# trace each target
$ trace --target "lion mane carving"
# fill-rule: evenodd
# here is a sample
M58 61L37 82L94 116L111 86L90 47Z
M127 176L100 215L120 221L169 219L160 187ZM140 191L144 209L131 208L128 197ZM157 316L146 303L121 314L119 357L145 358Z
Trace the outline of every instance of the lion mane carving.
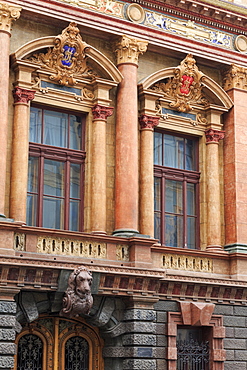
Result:
M93 304L93 299L91 293L92 273L85 268L86 267L81 266L73 271L70 275L68 282L68 287L65 293L63 300L63 307L60 312L60 316L65 316L69 318L76 317L82 314L89 314L91 308Z

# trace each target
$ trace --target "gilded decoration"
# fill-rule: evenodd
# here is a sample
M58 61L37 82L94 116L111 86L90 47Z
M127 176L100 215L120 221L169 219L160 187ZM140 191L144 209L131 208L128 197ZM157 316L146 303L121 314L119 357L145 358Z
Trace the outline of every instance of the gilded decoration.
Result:
M71 22L69 26L62 31L62 34L54 38L54 47L49 49L46 53L33 54L30 58L31 62L39 64L43 68L48 69L51 73L49 79L62 85L74 85L77 83L76 79L83 76L88 77L93 73L87 65L86 47L90 47L82 39L79 33L79 29L75 22Z
M81 266L75 270L71 273L68 281L68 287L65 293L63 300L63 307L60 312L60 315L70 318L79 316L81 314L89 314L91 308L93 304L93 299L91 293L92 277L92 273L83 266Z
M203 85L202 83L204 75L198 68L195 60L191 54L188 54L186 58L181 62L179 66L175 68L173 72L173 76L168 79L168 81L162 81L154 84L151 89L164 95L164 97L169 98L173 100L169 105L172 109L185 113L192 111L192 104L197 104L205 106L209 104L202 91Z
M116 248L116 254L117 260L122 261L129 261L129 249L128 245L117 245Z
M234 88L242 89L243 90L247 90L247 68L239 66L232 64L230 68L224 72L223 77L223 87L226 91L227 90Z
M144 53L147 49L148 42L129 37L125 35L121 37L121 38L116 44L116 50L115 50L117 57L117 64L128 63L138 64L138 59L139 55Z
M165 254L167 255L163 255L163 267L166 269L175 269L189 271L204 272L211 273L213 265L212 264L212 259L206 258L196 257L181 255Z
M21 233L16 233L14 237L14 249L18 251L25 251L25 234Z
M4 31L9 32L11 31L12 20L13 21L17 20L20 16L20 15L22 8L17 6L12 6L9 4L0 2L0 31Z
M46 237L40 236L37 243L37 253L54 254L58 255L77 256L89 258L106 258L106 243L100 243L93 241L84 241L72 239L67 239Z

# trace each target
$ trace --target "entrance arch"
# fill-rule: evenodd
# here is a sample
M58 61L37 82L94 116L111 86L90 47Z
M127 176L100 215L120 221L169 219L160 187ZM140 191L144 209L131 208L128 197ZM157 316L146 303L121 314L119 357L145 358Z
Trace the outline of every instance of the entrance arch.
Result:
M97 329L90 326L82 319L69 319L61 317L41 316L40 318L31 323L26 325L16 339L17 349L17 353L15 357L15 365L14 370L23 370L27 369L34 370L70 370L74 369L83 370L92 370L96 369L103 370L103 365L102 350L103 342L100 337ZM74 366L78 363L78 367Z

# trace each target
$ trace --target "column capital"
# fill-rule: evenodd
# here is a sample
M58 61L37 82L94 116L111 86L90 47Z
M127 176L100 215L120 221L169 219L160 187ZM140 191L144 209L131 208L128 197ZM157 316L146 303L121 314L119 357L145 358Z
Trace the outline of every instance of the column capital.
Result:
M127 37L129 36L123 35L116 43L116 50L115 50L117 57L117 65L122 64L131 63L137 65L138 65L138 60L139 54L143 54L147 49L148 42L143 40Z
M29 101L34 99L35 91L33 90L24 89L19 87L15 87L13 91L14 102L15 104L17 103L28 104Z
M141 115L139 118L140 129L143 130L149 130L153 131L154 127L158 125L160 117L150 116L143 114L145 115Z
M247 90L247 68L233 64L223 73L223 86L224 90L229 90L233 88L239 88L237 89Z
M96 120L96 119L101 120L105 120L110 116L113 114L113 107L108 107L97 104L92 107L92 109L93 119Z
M211 143L219 143L219 140L224 139L224 136L225 132L223 131L216 130L209 128L211 129L209 129L205 131L206 139L206 144Z
M22 8L18 6L13 6L7 3L4 3L0 2L0 32L3 31L10 33L11 29L12 22L13 20L17 20L20 16L20 11L21 13Z

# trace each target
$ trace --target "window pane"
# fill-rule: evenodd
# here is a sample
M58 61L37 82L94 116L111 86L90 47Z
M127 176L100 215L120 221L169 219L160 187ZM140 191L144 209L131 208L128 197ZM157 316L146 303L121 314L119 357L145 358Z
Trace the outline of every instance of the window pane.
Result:
M60 147L67 147L68 145L67 141L68 119L68 115L60 112L45 110L44 113L44 138L43 143L49 145Z
M155 132L154 135L154 164L159 165L163 165L162 160L162 134L157 132Z
M196 223L196 219L193 217L188 217L187 220L187 247L190 249L195 249L196 247L196 228L195 230Z
M70 115L70 139L69 148L77 150L81 150L81 140L82 130L81 117L76 116L74 115Z
M28 334L21 337L18 344L18 353L17 366L17 370L42 370L43 344L42 340L36 335Z
M194 170L196 169L195 152L195 141L187 139L185 141L185 169L188 170Z
M187 183L187 214L190 215L194 215L196 214L195 197L195 184Z
M79 217L80 201L78 201L72 200L74 201L70 201L70 213L69 226L69 230L75 231L79 230Z
M80 167L82 167L78 164L71 164L70 169L70 198L80 198Z
M38 108L31 107L30 110L30 117L29 136L29 141L32 142L41 143L42 122L42 110Z
M28 168L28 192L37 192L38 190L38 158L36 157L29 157Z
M165 212L180 214L184 213L183 212L183 205L182 186L182 182L170 180L166 180L165 199Z
M37 226L37 195L35 194L27 195L27 225L32 226Z
M64 164L65 163L56 161L50 160L45 159L44 164L44 194L54 196L63 196L64 194Z
M65 369L63 370L88 370L89 366L89 347L88 342L84 338L77 336L69 338L65 345Z
M182 169L184 168L184 139L182 138L169 135L165 134L164 137L164 165L168 167L170 167Z
M159 240L160 240L161 236L160 232L161 222L161 214L159 212L155 212L154 215L154 237Z
M181 216L166 215L165 220L165 245L167 246L176 247L180 247L180 248L184 247L183 242L183 217Z
M64 202L63 200L58 198L44 197L43 202L43 227L48 228L63 229L64 227Z
M160 210L161 208L161 179L157 177L155 177L154 180L154 210Z

